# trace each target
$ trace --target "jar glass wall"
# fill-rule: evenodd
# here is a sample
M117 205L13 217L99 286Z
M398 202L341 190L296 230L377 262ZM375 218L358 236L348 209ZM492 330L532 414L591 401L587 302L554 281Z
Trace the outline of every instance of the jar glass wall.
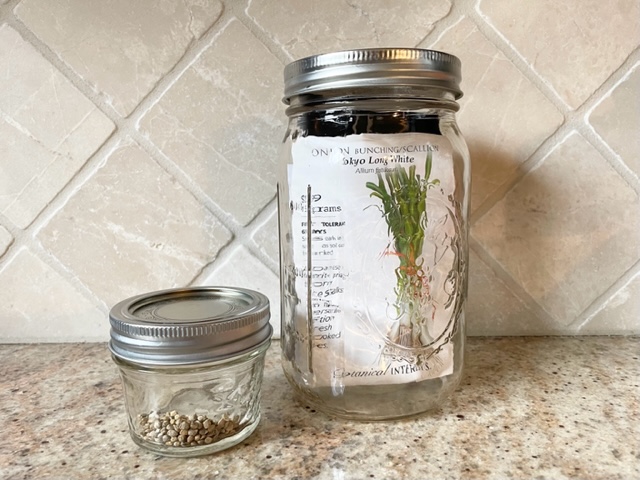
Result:
M259 403L265 356L269 341L252 352L225 360L204 365L171 367L143 366L113 357L121 373L130 434L135 443L147 449L166 456L187 457L209 454L225 449L237 444L249 436L258 426L260 419Z
M279 206L282 304L282 358L285 375L302 401L330 414L353 419L374 420L411 416L438 407L458 385L462 371L464 348L464 304L466 296L468 255L467 235L470 171L468 150L456 126L453 96L440 90L430 98L413 98L408 90L396 98L326 99L310 104L308 99L292 97L279 177Z

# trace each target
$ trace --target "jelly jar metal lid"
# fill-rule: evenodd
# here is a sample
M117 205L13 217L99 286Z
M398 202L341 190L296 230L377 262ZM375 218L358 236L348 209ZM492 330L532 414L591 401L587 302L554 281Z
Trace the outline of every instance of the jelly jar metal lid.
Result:
M134 296L117 304L110 310L111 337L109 348L116 358L143 365L185 365L212 362L243 354L259 347L269 341L273 330L269 323L270 313L268 298L262 294L248 289L224 287L195 287L191 288L165 290Z
M405 87L434 87L453 92L456 99L463 96L459 86L461 79L461 62L457 57L440 51L411 48L373 48L343 51L306 57L288 64L284 71L285 92L284 103L289 104L292 97L299 95L312 94L334 90L384 86Z

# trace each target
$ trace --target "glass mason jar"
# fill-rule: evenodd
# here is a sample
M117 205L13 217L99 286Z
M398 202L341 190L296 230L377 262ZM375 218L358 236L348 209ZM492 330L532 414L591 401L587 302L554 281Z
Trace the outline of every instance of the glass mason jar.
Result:
M269 303L265 295L245 289L214 287L198 287L187 289L172 289L133 297L114 306L110 313L111 331L110 349L121 375L130 435L135 443L153 452L167 456L190 457L216 452L238 444L255 430L260 420L259 404L265 356L272 332L269 322Z
M460 60L446 53L421 49L379 48L318 55L293 62L285 68L285 99L289 121L278 175L282 310L282 357L284 373L302 401L332 415L353 419L374 420L410 416L435 408L457 387L461 377L464 348L464 308L467 285L470 164L468 150L454 119L460 93Z

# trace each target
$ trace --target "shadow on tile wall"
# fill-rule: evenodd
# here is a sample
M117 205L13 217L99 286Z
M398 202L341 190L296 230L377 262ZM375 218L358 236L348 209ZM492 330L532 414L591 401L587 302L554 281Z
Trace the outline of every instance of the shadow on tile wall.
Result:
M528 254L533 258L544 254L532 237L522 238L523 233L522 229L527 226L528 216L522 217L521 207L512 201L511 193L508 189L506 194L500 194L498 203L489 201L472 203L472 220L480 212L480 221L473 222L470 238L470 272L467 316L468 333L472 335L502 335L508 332L512 335L530 335L547 334L556 331L554 324L519 283L501 257L489 253L488 240L484 234L483 223L487 217L492 215L496 219L488 230L491 234L491 246L501 252L514 242L526 243L532 241L527 247ZM483 163L490 164L491 170L504 171L511 169L516 161L505 151L495 152L494 145L483 144L481 140L470 144L470 152L472 159L472 189L483 190L487 184L482 182L487 176L487 169L482 167ZM559 192L555 192L533 173L525 177L537 193L543 197L557 198ZM537 277L541 275L541 265L535 264L527 272L527 278ZM482 214L482 210L487 210L487 204L492 205L488 213ZM479 198L477 191L474 198ZM546 221L543 215L542 224ZM484 244L478 237L485 240Z

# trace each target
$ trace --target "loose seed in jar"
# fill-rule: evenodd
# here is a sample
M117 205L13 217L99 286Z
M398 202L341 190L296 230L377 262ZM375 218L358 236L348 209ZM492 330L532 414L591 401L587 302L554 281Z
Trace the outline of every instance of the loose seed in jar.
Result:
M204 445L208 445L234 435L245 427L239 423L239 416L230 417L225 414L220 419L209 418L204 415L184 415L173 411L164 413L154 412L138 415L139 434L146 440L158 444L176 447L186 447Z

